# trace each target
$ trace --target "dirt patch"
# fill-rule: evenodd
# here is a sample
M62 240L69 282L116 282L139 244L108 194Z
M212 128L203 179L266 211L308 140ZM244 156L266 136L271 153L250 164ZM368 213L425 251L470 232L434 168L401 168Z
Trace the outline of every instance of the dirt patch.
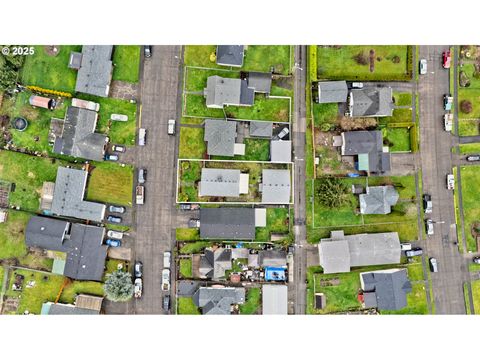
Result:
M23 117L29 120L37 120L39 116L39 111L36 109L30 106L26 106L22 108L20 112L22 117Z
M374 130L378 125L378 121L374 118L357 118L343 117L338 120L338 124L343 131L362 130Z
M6 314L10 313L14 313L17 311L20 301L20 299L18 298L8 297L10 298L6 298L3 304L3 313Z
M129 101L135 99L136 99L138 90L138 84L123 81L115 80L111 84L110 97L112 97Z
M373 73L375 69L375 50L373 49L372 48L369 52L369 71Z
M283 121L287 122L288 120L288 110L284 109L283 109L278 112L278 120L279 118L282 122Z
M44 46L44 50L46 54L50 56L55 57L59 54L60 48L60 46L58 45L47 45L49 46Z
M340 285L340 279L338 278L331 278L333 279L324 280L320 280L320 285L321 287L332 286L336 286Z

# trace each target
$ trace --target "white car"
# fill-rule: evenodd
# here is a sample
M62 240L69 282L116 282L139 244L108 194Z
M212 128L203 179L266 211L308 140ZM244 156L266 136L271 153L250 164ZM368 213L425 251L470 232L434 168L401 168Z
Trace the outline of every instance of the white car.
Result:
M174 119L170 119L169 121L168 119L168 134L170 135L174 135L175 133L175 125L176 123Z
M169 291L170 289L170 270L168 269L164 269L162 272L162 290L165 291Z
M122 232L111 230L110 229L107 233L107 237L110 238L116 239L120 240L124 238L123 237L124 233Z
M141 146L145 146L146 140L146 129L144 128L140 128L139 130L138 141L138 145Z
M399 244L401 245L401 250L404 251L411 250L412 248L412 244L410 243L403 243Z
M142 295L143 286L142 279L140 278L136 278L134 282L134 297L136 298L140 298Z
M165 268L169 269L171 265L171 252L167 252L169 251L165 252L164 253L163 259L164 264L164 268Z
M352 88L356 88L361 89L365 86L364 85L362 82L353 82L352 84Z
M453 190L454 188L455 183L454 176L453 174L448 174L447 177L447 189L449 190Z
M111 114L111 120L114 121L119 121L124 122L128 121L128 117L127 115L119 114Z
M427 235L433 235L434 233L433 220L429 219L426 222L426 227Z
M419 72L421 75L425 75L427 72L427 60L425 59L421 59L419 63Z

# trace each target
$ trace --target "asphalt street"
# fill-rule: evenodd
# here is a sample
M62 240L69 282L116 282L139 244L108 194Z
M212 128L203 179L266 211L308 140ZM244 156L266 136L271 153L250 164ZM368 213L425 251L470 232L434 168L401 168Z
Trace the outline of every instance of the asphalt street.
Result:
M141 89L141 115L139 127L147 129L146 147L137 146L136 162L137 168L147 168L147 177L145 185L145 204L136 206L136 222L135 259L143 262L143 298L134 301L135 314L164 314L162 307L163 296L168 293L161 290L161 275L163 268L163 252L172 251L175 243L176 212L175 201L176 144L177 136L171 136L167 134L167 123L169 119L179 119L181 97L179 86L181 82L182 46L153 46L152 57L144 60ZM172 261L171 272L171 294L174 294L175 274L175 267ZM172 302L172 309L174 309L174 296L171 296Z
M449 71L442 68L441 61L442 52L448 50L448 46L420 46L420 57L428 60L428 74L420 75L419 84L420 130L420 149L423 183L423 191L432 195L433 207L433 212L430 217L434 222L434 235L427 236L426 243L426 253L428 257L435 257L438 262L438 273L431 274L436 314L465 314L465 307L463 293L463 282L468 279L468 270L465 262L454 242L457 241L455 220L453 191L447 189L446 182L446 175L451 173L453 164L451 149L454 139L450 132L446 132L443 127L443 116L445 112L443 108L443 95L449 92Z

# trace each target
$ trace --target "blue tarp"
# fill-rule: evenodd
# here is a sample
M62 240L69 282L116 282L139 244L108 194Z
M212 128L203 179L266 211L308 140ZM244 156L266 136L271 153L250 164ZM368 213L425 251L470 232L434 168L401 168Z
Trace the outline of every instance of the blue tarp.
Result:
M285 281L286 279L286 268L280 267L266 267L265 270L265 280L268 281Z

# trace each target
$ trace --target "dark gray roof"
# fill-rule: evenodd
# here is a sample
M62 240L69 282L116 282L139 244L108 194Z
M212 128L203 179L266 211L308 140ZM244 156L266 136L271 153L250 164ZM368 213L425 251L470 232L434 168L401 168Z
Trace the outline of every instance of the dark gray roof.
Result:
M86 171L62 167L58 167L53 198L51 209L52 213L60 216L71 217L99 222L103 221L106 205L98 203L84 200L84 196L88 173Z
M367 117L374 116L378 117L385 116L392 116L393 110L392 90L390 87L374 88L367 87L362 89L354 89L351 91L350 108L351 117Z
M113 65L111 60L113 47L112 45L84 45L82 48L82 55L80 68L78 70L75 91L102 97L108 97L109 90Z
M216 53L216 63L219 65L240 67L243 65L244 53L244 45L218 45Z
M393 186L387 185L389 186L382 186L366 187L366 194L359 194L360 212L363 214L389 214L391 211L391 207L395 205L399 198L399 194Z
M342 103L346 102L348 94L348 89L346 81L327 81L323 82L318 82L318 103Z
M205 254L201 257L199 271L202 276L215 280L225 277L225 272L232 269L232 253L231 249L219 248L214 250L210 248L205 249Z
M278 203L283 204L290 203L291 193L291 189L290 170L281 170L263 169L262 172L262 203Z
M63 243L66 238L66 235L69 231L70 227L70 223L66 221L62 220L38 216L34 216L30 218L25 231L25 242L28 247L37 247L54 251L67 251L68 247Z
M98 311L87 309L80 308L73 305L65 304L58 304L50 303L48 314L49 315L98 315L99 313Z
M251 208L200 208L200 238L203 239L255 239L255 209Z
M226 287L200 287L193 296L193 300L196 306L202 309L202 313L205 315L231 315L231 306L234 304L243 304L245 300L245 289L241 287L240 288Z
M195 293L199 286L199 282L197 281L185 280L181 280L177 282L177 288L176 286L177 294L180 297L192 297L194 293Z
M270 157L272 162L291 162L291 160L292 144L290 140L286 141L280 140L272 140L270 145Z
M272 137L273 123L269 121L250 121L249 124L249 135L253 137L261 137L270 138Z
M199 186L199 196L211 196L234 197L238 197L240 194L240 170L230 169L202 168L201 177L201 182Z
M343 231L332 232L331 238L321 239L319 246L320 265L323 267L324 273L350 272L350 267L390 264L396 264L400 263L401 251L399 238L397 232L347 235L343 235Z
M259 266L264 267L272 266L273 267L277 267L286 266L287 264L286 256L287 256L286 252L282 250L262 250L264 251L259 251Z
M98 114L94 111L70 106L67 110L63 127L62 136L55 139L54 152L75 157L100 161L104 160L105 147L108 139L106 135L95 133Z
M254 89L249 87L246 80L239 79L225 78L216 75L208 77L207 82L207 86L204 90L204 95L206 99L206 106L212 108L221 108L228 105L237 106L252 106L254 102Z
M365 302L366 307L376 307L381 310L399 310L407 306L407 294L411 292L412 288L411 284L407 276L407 269L393 269L389 270L360 273L362 288L364 291L364 296L367 294L374 294L376 306L372 306L374 302L373 301Z
M207 143L207 152L209 155L230 156L234 156L234 151L235 139L237 135L237 121L227 121L207 119L205 121L205 128L204 139Z
M254 88L256 93L264 93L269 94L271 90L272 78L272 74L270 73L254 72L250 72L249 71L247 80L248 84L249 87Z
M351 131L342 133L342 155L360 155L365 154L368 158L368 172L382 173L390 170L390 153L383 153L383 138L381 130L375 130L373 131Z

